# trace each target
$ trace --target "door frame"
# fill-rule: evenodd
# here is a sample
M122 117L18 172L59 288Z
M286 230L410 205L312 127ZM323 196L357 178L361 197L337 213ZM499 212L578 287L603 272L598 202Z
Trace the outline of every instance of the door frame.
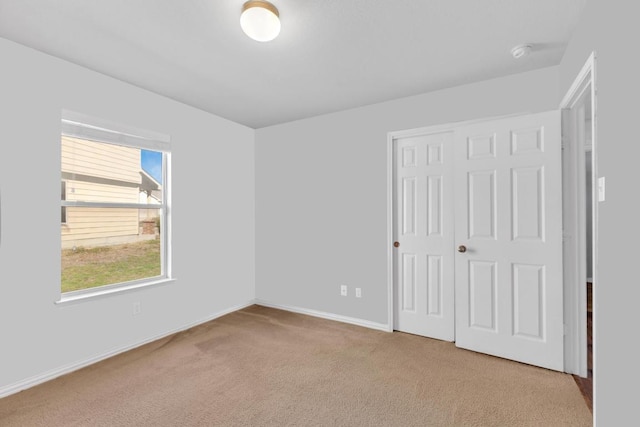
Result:
M563 230L563 240L565 304L565 372L575 374L583 377L587 377L587 357L586 258L587 245L582 230L586 231L586 216L583 214L586 190L586 183L584 173L584 147L577 147L577 139L572 131L573 121L571 117L572 110L579 105L584 95L590 91L591 100L592 206L592 280L594 284L598 282L598 202L596 189L598 184L597 119L596 54L592 52L560 104L563 121ZM595 373L596 348L595 325L597 320L596 309L597 292L594 287L592 298L593 316L592 330L593 336L593 368Z
M393 245L396 220L394 213L395 193L394 185L395 175L395 162L394 139L441 133L453 130L458 127L490 120L497 120L531 113L527 111L516 113L448 123L417 128L387 132L387 247L387 331L393 333L395 320L394 313L395 302L394 293L394 250Z

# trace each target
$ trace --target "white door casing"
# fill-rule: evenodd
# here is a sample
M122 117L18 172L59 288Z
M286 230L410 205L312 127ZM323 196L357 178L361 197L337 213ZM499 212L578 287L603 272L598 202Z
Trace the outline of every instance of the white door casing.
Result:
M594 184L598 178L597 127L596 54L592 52L582 69L567 92L560 105L563 115L563 185L564 251L565 323L566 327L565 346L565 372L576 374L584 377L588 376L587 321L587 291L585 285L587 267L586 204L586 172L584 167L585 151L588 145L591 150L591 180ZM597 283L598 269L598 205L594 187L592 188L591 219L591 229L592 283ZM594 311L592 333L593 331L592 364L594 371L597 357L596 332L597 315ZM597 292L594 288L592 307L596 308ZM587 114L577 114L581 109ZM590 139L590 144L585 143Z
M543 113L482 122L455 128L455 246L466 246L466 252L456 252L455 269L456 346L556 370L563 371L563 341L562 200L560 111Z
M394 163L394 239L399 245L394 251L394 329L406 332L449 341L454 341L454 254L452 249L454 241L453 214L453 132L443 132L410 136L393 139Z

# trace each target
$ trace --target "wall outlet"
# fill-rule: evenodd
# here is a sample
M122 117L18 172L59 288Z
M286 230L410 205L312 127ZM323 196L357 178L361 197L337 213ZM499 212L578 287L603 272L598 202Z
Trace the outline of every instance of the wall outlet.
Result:
M347 296L348 292L348 290L347 285L341 285L340 292L341 296Z
M140 314L141 314L141 303L139 302L134 302L133 305L133 315L136 316Z
M355 294L356 298L360 298L362 297L361 288L356 288L355 290Z

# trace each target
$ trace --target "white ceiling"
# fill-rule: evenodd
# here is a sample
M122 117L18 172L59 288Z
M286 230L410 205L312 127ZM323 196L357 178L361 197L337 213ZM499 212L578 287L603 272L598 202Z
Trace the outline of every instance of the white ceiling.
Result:
M280 10L282 30L278 39L268 43L255 42L244 35L238 25L243 0L0 0L0 36L34 48L251 127L257 128L293 120L558 64L586 2L582 0L271 0ZM511 47L524 42L535 44L531 56L516 61L510 54Z

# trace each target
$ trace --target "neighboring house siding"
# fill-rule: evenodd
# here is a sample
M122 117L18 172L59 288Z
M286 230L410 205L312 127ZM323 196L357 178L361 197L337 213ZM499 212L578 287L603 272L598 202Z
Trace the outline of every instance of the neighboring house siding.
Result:
M62 235L63 246L74 246L72 245L65 245L66 242L75 242L75 246L82 246L82 240L95 239L103 239L103 244L113 243L117 243L119 237L126 236L137 235L139 230L138 217L138 211L135 209L125 209L75 208L67 208L67 222L64 228ZM99 243L97 242L90 242L93 244Z
M79 180L67 179L67 201L74 201L99 202L139 203L138 195L139 191L137 186L128 186L123 181L122 185L116 185L92 182L88 182L89 177L85 177L86 180Z
M141 180L140 173L140 149L114 145L104 144L63 136L61 157L62 161L62 171L139 184Z
M141 179L140 170L140 149L99 143L63 136L61 157L62 178L66 183L66 200L71 201L138 203ZM92 246L122 243L137 238L139 231L138 209L66 207L66 223L62 225L62 248L69 248L75 246Z

